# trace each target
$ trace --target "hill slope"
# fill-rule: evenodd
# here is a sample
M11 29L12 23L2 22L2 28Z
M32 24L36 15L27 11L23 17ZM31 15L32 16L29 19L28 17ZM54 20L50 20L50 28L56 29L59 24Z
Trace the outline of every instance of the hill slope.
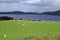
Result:
M48 15L60 15L60 10L56 11L50 12L44 12L41 14Z

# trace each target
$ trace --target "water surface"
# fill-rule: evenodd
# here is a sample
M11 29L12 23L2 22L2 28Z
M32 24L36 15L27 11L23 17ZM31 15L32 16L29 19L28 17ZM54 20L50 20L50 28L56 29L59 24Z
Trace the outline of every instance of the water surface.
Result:
M37 20L50 21L60 21L60 16L52 15L42 15L30 14L0 14L0 16L7 16L12 17L16 19L20 19L21 18L25 20Z

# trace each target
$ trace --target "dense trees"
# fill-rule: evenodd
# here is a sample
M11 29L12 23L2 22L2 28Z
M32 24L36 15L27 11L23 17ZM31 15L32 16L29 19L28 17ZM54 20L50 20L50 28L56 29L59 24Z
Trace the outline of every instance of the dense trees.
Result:
M0 16L0 20L13 20L13 18L12 17L4 16Z

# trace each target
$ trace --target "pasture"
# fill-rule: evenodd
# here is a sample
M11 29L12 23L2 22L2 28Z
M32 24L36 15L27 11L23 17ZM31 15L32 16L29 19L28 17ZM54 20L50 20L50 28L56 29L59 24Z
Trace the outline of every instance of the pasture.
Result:
M8 21L0 21L0 40L23 40L23 38L33 36L37 36L45 34L50 34L59 33L60 31L60 22L43 22L33 21L19 20L10 20Z

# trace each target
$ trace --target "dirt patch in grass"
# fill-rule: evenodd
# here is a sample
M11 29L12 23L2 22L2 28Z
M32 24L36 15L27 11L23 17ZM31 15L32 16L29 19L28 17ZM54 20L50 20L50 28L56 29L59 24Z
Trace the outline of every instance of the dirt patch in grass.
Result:
M55 33L57 34L45 34L37 36L25 37L24 40L60 40L60 33Z

